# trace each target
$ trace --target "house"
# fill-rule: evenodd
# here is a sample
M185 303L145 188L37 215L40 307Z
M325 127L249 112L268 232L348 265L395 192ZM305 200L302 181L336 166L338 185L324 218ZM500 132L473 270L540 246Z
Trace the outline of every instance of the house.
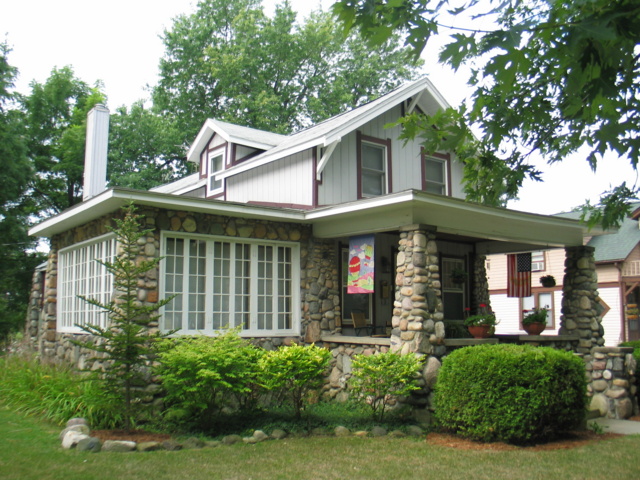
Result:
M640 328L637 306L640 302L640 228L638 222L640 214L640 203L633 205L634 212L625 219L618 230L606 235L586 236L584 242L595 249L594 259L596 264L597 284L601 309L603 335L606 346L617 346L620 342L640 339ZM501 321L495 331L500 334L518 333L522 331L522 312L534 307L549 306L550 312L547 327L543 334L551 335L556 334L560 325L562 293L564 272L565 252L556 248L532 251L532 296L525 298L507 298L506 255L492 255L487 257L487 273L492 307ZM552 287L545 287L540 284L539 278L551 274L556 280L556 285ZM579 218L578 211L558 215L567 218Z

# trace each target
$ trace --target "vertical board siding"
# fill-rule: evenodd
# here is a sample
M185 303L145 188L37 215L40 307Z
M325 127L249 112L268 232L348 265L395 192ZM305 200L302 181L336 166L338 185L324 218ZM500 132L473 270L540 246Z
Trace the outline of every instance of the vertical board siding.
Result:
M306 205L311 206L313 202L313 179L314 175L312 155L311 149L234 176L227 179L227 200L245 203L253 201L286 204Z
M391 139L391 193L411 189L422 190L421 146L419 140L410 141L405 145L404 141L398 138L401 133L401 127L385 128L385 125L396 122L401 116L401 106L396 106L358 129L363 135L383 140ZM329 161L323 171L322 182L319 186L318 195L318 201L320 205L338 204L357 200L357 150L356 131L345 136L336 147ZM451 182L453 196L464 198L461 184L462 174L462 165L458 162L452 160L451 171Z

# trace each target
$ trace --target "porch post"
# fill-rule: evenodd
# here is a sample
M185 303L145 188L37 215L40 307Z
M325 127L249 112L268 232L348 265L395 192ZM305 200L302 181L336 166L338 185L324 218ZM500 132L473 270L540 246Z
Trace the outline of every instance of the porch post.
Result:
M595 269L594 248L587 246L577 246L575 247L566 247L565 272L563 284L563 295L560 334L576 334L580 337L576 353L588 356L591 352L592 348L604 345L604 332L601 322L601 308L597 288L597 275Z
M436 243L435 228L422 225L409 225L400 228L399 248L396 267L396 289L392 323L391 346L392 350L404 354L410 353L433 354L438 355L444 353L444 342L445 332L444 328L438 253Z

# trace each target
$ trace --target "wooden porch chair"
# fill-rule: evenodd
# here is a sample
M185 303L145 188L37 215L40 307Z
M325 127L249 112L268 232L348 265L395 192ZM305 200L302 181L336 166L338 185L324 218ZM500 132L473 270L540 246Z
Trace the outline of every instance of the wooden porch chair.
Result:
M357 337L359 336L361 331L364 329L367 335L372 335L372 326L367 324L365 314L361 312L353 312L351 313L354 329Z

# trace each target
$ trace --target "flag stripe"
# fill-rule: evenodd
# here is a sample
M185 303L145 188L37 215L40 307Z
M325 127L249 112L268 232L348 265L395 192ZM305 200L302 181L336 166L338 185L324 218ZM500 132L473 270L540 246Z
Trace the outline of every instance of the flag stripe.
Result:
M531 253L524 253L522 254L509 254L507 257L507 297L527 297L531 296Z

